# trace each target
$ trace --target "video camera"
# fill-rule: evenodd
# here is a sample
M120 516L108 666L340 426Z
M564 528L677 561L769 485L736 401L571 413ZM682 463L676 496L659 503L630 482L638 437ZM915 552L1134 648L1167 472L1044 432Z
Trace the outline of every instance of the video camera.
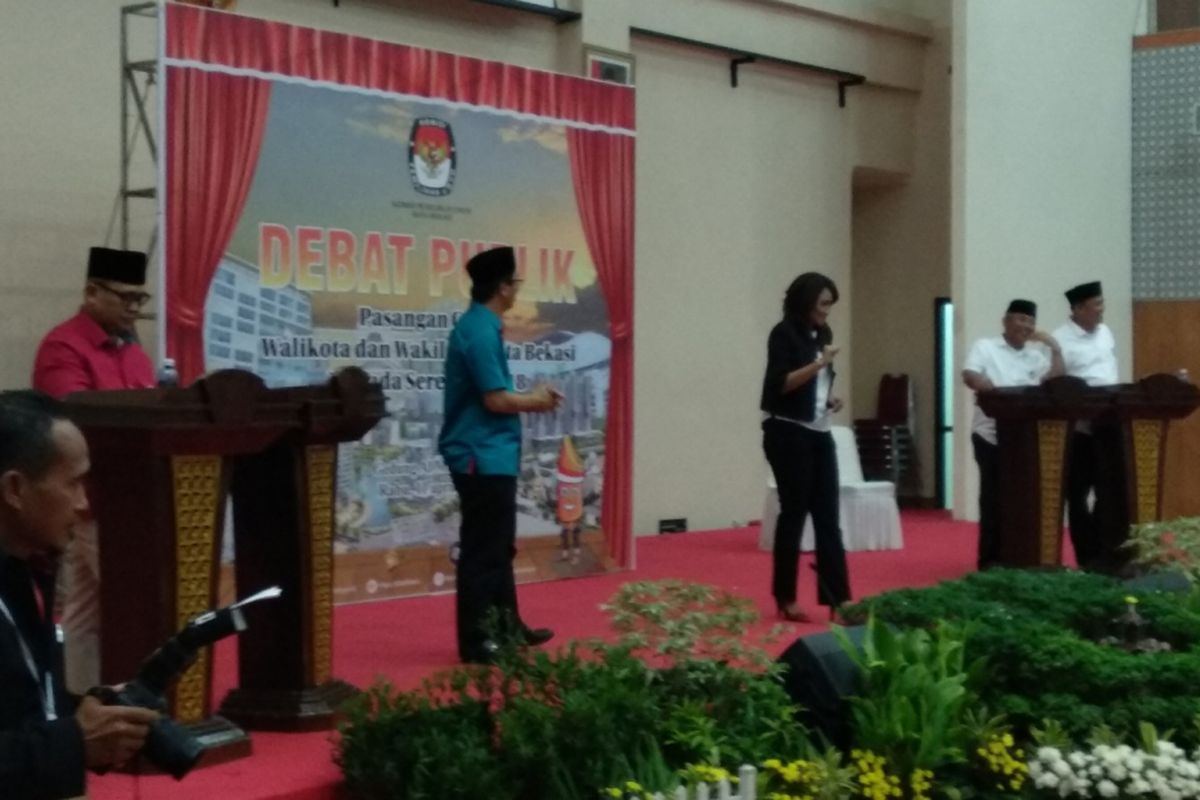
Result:
M224 608L206 612L197 617L145 659L136 676L118 691L103 688L90 692L106 704L147 708L164 714L167 709L166 692L195 661L201 649L247 628L241 608L252 603L279 597L283 591L278 587L272 587ZM165 715L151 726L142 752L151 763L180 780L193 768L204 751L204 747L191 732Z

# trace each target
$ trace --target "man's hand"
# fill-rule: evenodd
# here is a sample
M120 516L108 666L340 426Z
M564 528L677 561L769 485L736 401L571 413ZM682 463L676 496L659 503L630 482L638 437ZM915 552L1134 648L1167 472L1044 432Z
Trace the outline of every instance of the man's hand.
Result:
M831 413L838 413L844 406L844 401L840 398L831 398L828 402L828 407Z
M827 364L832 363L840 351L840 347L835 347L831 345L827 345L822 348L820 356L821 363Z
M1038 342L1053 350L1059 349L1059 345L1052 335L1042 330L1037 330L1030 335L1030 340Z
M561 403L564 397L562 392L550 384L542 384L535 388L530 394L536 405L536 410L541 411L555 411Z
M121 767L142 748L150 725L160 717L157 712L142 708L119 706L107 706L95 697L85 696L79 706L75 716L83 735L85 750L85 764L90 768Z

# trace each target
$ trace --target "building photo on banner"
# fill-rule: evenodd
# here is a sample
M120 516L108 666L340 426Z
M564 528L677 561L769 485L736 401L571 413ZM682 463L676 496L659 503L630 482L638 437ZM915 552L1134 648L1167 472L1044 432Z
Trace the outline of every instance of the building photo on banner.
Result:
M628 565L628 525L608 522L606 496L613 476L613 443L630 441L610 430L614 368L612 289L596 251L612 250L606 209L583 208L593 192L609 198L604 164L593 155L609 139L622 141L630 156L610 162L632 205L632 128L558 116L549 95L564 95L566 106L585 109L598 92L630 90L541 72L547 95L512 99L508 82L526 69L195 9L170 8L170 16L190 26L169 26L164 105L168 140L165 255L168 354L177 360L184 381L227 368L251 370L271 388L320 384L344 366L360 366L385 392L389 415L362 439L339 447L335 500L334 599L338 604L454 589L454 555L461 517L450 474L438 452L448 334L471 303L466 263L474 253L503 244L515 248L520 289L515 307L504 316L503 339L516 392L549 382L566 396L555 413L524 415L518 483L518 581L571 577ZM353 68L318 75L281 53L269 53L251 64L207 59L206 48L234 25L251 40L287 29L360 62L394 59L372 75L392 73L387 86L344 80ZM449 59L478 72L476 99L456 87L421 80L422 66ZM238 114L239 124L210 143L188 147L193 118L218 127L223 114ZM614 235L625 239L608 270L631 270L632 215ZM223 179L199 189L198 170ZM192 249L201 235L217 243Z

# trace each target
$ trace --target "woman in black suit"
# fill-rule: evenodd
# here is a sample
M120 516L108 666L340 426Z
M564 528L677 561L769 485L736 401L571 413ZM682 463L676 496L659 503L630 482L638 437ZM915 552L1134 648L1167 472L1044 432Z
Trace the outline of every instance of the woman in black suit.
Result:
M835 446L830 429L830 415L842 409L842 402L830 393L835 375L833 364L837 354L826 318L839 297L835 283L825 275L811 271L798 276L787 289L783 306L783 319L772 329L768 341L768 355L760 406L763 412L763 447L775 477L781 510L775 531L772 590L780 618L795 621L808 621L796 603L800 538L808 515L812 515L815 534L818 602L829 607L832 619L838 607L851 598L839 520L839 485Z

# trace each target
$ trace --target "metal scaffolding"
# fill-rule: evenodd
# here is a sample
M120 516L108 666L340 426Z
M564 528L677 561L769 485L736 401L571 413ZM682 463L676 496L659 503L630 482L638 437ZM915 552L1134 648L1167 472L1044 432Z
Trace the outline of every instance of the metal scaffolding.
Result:
M148 19L153 26L153 39L157 53L159 7L154 1L122 7L120 19L121 109L120 129L121 141L121 167L119 197L120 213L120 248L130 250L130 201L156 200L156 185L135 185L131 175L136 157L148 154L150 163L156 167L158 158L154 120L158 89L158 58L131 59L131 27L137 27L138 41L144 41L143 30ZM157 220L151 230L147 253L152 253L157 243Z

